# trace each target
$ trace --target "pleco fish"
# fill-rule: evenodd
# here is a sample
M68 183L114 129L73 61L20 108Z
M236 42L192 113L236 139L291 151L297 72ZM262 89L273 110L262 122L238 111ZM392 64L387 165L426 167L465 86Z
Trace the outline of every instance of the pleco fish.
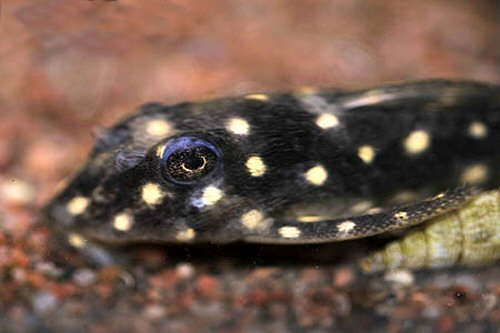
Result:
M289 93L255 94L168 106L153 103L145 105L136 113L103 132L83 169L47 207L46 221L74 247L99 262L106 263L113 261L106 253L106 244L125 245L133 243L193 243L198 242L227 243L237 241L278 244L317 243L362 238L414 226L425 222L426 230L410 231L407 237L389 245L386 249L364 260L362 264L367 271L401 267L443 266L462 263L477 264L500 258L500 87L476 82L434 80L384 86L355 92L305 89Z

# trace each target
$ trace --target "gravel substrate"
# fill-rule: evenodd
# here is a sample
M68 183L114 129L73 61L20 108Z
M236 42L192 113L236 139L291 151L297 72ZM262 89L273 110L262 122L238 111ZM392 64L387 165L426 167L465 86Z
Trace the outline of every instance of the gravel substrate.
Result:
M247 1L121 1L14 0L1 3L0 36L0 249L0 332L407 332L500 332L500 267L496 265L471 269L461 268L419 272L401 271L371 276L360 274L355 260L381 242L369 239L349 243L299 247L280 247L237 244L228 246L176 246L128 249L132 263L122 267L89 268L75 253L50 253L54 236L48 228L39 225L41 208L57 190L62 179L70 175L85 160L93 141L92 131L116 121L142 103L154 100L171 103L191 99L311 86L354 88L389 82L433 77L474 79L500 83L500 4L496 1L357 1L353 0Z

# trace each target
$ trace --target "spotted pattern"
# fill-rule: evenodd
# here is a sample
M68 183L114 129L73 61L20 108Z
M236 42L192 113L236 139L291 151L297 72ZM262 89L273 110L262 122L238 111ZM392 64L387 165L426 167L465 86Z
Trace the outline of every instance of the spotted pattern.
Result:
M250 127L249 123L245 120L241 118L233 118L228 121L226 126L227 130L237 135L241 135L243 136L248 135L250 131Z
M169 122L165 120L161 119L153 119L146 124L146 133L152 136L159 137L167 136L171 131L171 126Z
M360 147L359 147L357 153L359 157L363 162L367 164L371 164L376 156L376 152L374 147L370 145L364 145Z
M223 191L219 188L213 185L211 185L206 187L203 191L201 196L199 200L196 200L196 202L195 206L202 207L207 206L211 206L217 203L224 195Z
M346 233L350 232L356 227L356 223L352 221L344 221L337 226L338 231L342 233Z
M264 213L262 211L255 209L249 211L242 215L241 220L242 225L247 229L251 231L261 230L260 231L267 229L269 225L269 219L265 217Z
M113 226L117 231L121 231L124 232L129 231L132 227L134 222L133 219L128 213L123 212L116 215L113 220Z
M326 169L321 165L317 165L309 169L305 174L305 179L311 184L316 185L314 186L319 186L323 185L326 181L328 177L328 173Z
M296 239L300 237L301 233L300 229L294 226L285 226L278 229L278 232L283 238Z
M461 174L460 179L463 184L480 184L486 182L489 174L488 166L478 163L480 164L475 164L467 166Z
M318 126L323 129L328 129L333 128L339 125L339 119L335 115L327 113L323 113L317 117L316 122L317 126Z
M500 92L498 87L473 82L425 81L356 91L300 89L288 93L256 94L168 106L154 103L145 105L140 112L125 119L102 135L86 166L47 207L48 223L65 232L65 242L87 253L94 242L122 245L137 242L201 242L224 243L235 241L248 241L260 243L309 243L335 241L364 237L394 231L428 221L449 211L460 209L476 192L465 183L483 190L498 189L500 155ZM180 140L179 165L191 165L193 170L204 165L199 142L214 151L212 170L191 182L176 182L164 174L164 155L171 139Z
M410 133L404 141L404 147L406 152L411 155L416 155L422 153L429 148L430 144L431 138L429 133L423 130L417 130Z
M68 236L68 241L70 245L76 248L83 248L86 244L86 242L85 238L80 235L76 233L70 233Z
M263 94L250 94L245 96L245 99L255 100L262 101L266 101L270 98L267 95Z
M473 121L470 125L468 129L468 134L472 137L476 139L484 139L488 134L488 128L486 124L480 121Z
M327 219L325 216L311 215L301 215L303 216L298 216L297 219L298 222L307 223L312 223L326 220Z
M401 212L397 212L394 216L397 220L407 221L409 218L408 213L405 211L399 211Z
M179 231L176 235L175 237L177 241L182 242L187 242L191 241L195 238L196 234L193 228L187 228L187 229Z
M251 176L256 177L260 177L264 175L265 173L267 168L263 160L260 156L254 155L249 157L245 164L247 169Z
M142 200L147 204L151 206L157 205L158 204L162 201L165 194L162 190L159 184L151 183L147 183L142 187L141 194Z
M89 199L85 197L81 196L77 196L72 199L68 202L66 207L68 212L72 215L79 215L85 212L89 204Z

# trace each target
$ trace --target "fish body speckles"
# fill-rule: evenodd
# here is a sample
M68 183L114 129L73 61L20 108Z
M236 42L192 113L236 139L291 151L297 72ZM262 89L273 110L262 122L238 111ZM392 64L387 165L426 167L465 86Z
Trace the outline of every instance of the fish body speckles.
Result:
M437 80L395 85L354 92L308 90L295 93L257 94L169 106L150 104L103 133L83 170L47 207L48 223L68 237L83 239L89 243L127 244L137 242L203 242L226 243L236 241L267 243L319 243L365 237L412 226L464 207L478 192L499 187L500 143L500 87L472 82L458 82Z

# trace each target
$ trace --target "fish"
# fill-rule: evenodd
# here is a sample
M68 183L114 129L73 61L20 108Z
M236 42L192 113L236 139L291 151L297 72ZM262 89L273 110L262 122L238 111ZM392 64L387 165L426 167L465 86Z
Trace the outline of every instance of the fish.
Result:
M386 85L358 90L303 88L287 92L261 93L176 104L148 103L110 128L102 130L86 163L68 184L45 208L45 223L71 246L95 261L106 264L113 261L106 248L140 243L221 244L240 242L267 244L309 244L342 241L377 236L422 225L433 225L436 219L450 220L466 207L484 207L484 195L491 194L493 205L486 210L498 230L500 167L500 86L481 82L436 79ZM383 250L363 262L367 271L405 266L405 251L389 256ZM411 267L440 266L428 257L417 260L406 259ZM494 234L496 241L490 261L500 257L500 242ZM447 265L459 263L460 255L456 255ZM440 238L451 238L453 233L443 232ZM417 244L425 244L425 233ZM477 218L472 225L483 225Z

